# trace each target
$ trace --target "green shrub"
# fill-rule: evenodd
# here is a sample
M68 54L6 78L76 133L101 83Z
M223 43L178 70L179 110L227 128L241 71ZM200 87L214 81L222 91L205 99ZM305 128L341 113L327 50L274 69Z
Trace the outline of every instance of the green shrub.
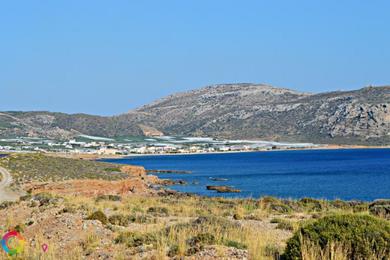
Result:
M117 195L100 195L96 198L96 202L103 201L103 200L114 201L121 201L122 197L121 199L121 196Z
M103 169L105 170L103 171L110 172L121 172L120 168L118 167L108 167Z
M233 215L233 219L236 220L242 220L244 218L242 214L240 213L236 213Z
M301 198L303 199L299 200L299 204L300 204L305 208L311 211L321 211L323 209L323 205L322 205L321 201L311 198Z
M23 224L19 224L15 226L14 229L15 230L20 233L23 233L25 228L25 225Z
M0 210L5 209L15 204L15 202L7 201L3 201L5 202L0 203Z
M20 197L19 200L22 201L26 201L31 199L32 198L31 194L27 194L25 195Z
M124 232L119 235L115 240L116 243L120 243L125 244L129 247L136 247L141 246L145 244L156 244L157 239L155 234L151 233L143 234L135 232Z
M236 241L230 240L228 240L224 242L225 246L232 247L239 249L247 249L247 246L244 244Z
M276 227L278 229L292 231L294 230L294 227L292 223L288 221L283 221L279 223L278 224Z
M54 196L49 193L42 192L42 193L35 194L32 198L33 200L38 201L39 201L40 205L41 206L48 205L52 203L56 203L57 201L57 200Z
M270 223L275 224L277 224L281 222L283 220L279 218L274 218L270 220Z
M90 220L97 220L101 222L102 224L106 224L108 223L108 219L107 217L102 211L98 210L99 211L96 211L90 215L87 219Z
M194 246L199 244L206 245L210 245L215 243L215 237L213 234L207 233L201 233L187 240L187 244L191 246Z
M333 244L346 249L344 253L347 254L348 259L386 259L390 254L390 224L383 220L367 215L346 214L348 215L340 215L328 216L320 219L301 227L287 243L287 245L284 256L286 260L293 259L302 259L302 255L308 246L317 247L321 250L328 248Z
M179 246L176 244L175 244L171 246L170 247L167 254L169 257L173 257L177 255L179 252Z
M292 209L289 205L282 201L276 198L267 196L265 197L264 197L258 202L263 204L267 207L266 208L273 212L282 213L287 213L292 211Z
M148 207L147 213L154 215L154 216L165 217L169 215L169 212L167 208L163 207L150 207L149 209Z
M119 214L115 214L117 215L110 216L108 220L109 222L110 223L114 225L124 226L128 226L131 223L136 221L136 217L130 215L128 216Z
M284 230L288 230L290 231L294 230L294 226L293 225L290 221L278 218L274 218L270 220L270 223L277 224L279 224L275 227L278 229Z

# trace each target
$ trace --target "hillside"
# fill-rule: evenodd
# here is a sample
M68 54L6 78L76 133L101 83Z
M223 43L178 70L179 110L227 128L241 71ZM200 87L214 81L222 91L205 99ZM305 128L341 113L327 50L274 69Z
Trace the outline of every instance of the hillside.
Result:
M343 91L315 94L303 93L287 89L271 87L267 85L245 84L226 84L211 86L187 92L172 95L124 114L112 117L104 117L81 114L70 115L61 113L39 112L0 112L0 136L4 137L21 136L44 136L54 138L67 138L81 133L91 135L111 137L115 136L142 135L154 135L163 134L167 135L208 136L233 139L258 139L282 141L326 143L359 144L390 144L390 86L380 87L369 87L353 91Z

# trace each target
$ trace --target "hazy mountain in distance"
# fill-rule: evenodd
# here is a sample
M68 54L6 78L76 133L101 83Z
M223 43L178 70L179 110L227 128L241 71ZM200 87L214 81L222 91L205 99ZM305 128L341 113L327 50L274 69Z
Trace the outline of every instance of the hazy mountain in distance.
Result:
M378 87L369 87L352 91L340 91L316 94L306 93L260 84L220 84L182 93L174 94L124 114L112 117L104 117L81 114L70 115L61 113L39 112L0 112L0 136L19 136L24 135L57 138L64 138L80 134L96 135L110 137L132 135L163 135L207 136L234 139L254 139L301 142L348 144L390 144L390 86Z

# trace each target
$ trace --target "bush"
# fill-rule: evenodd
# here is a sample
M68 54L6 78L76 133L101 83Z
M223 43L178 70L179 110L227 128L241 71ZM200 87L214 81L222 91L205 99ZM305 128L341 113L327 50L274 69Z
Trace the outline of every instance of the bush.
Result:
M278 218L274 218L272 219L271 219L270 223L277 224L279 224L276 227L277 229L293 231L294 230L294 226L293 225L290 221Z
M0 210L5 209L15 204L15 202L7 201L3 201L5 202L0 203Z
M99 211L96 211L90 215L87 219L90 220L97 220L101 222L102 224L106 224L108 223L108 219L107 217L102 211L98 210Z
M247 249L247 246L244 244L236 241L230 240L228 240L224 242L225 246L229 247L233 247L239 249Z
M206 245L210 245L215 243L215 238L213 234L207 233L201 233L191 238L187 241L187 244L191 246L194 246L198 244Z
M283 220L279 218L274 218L270 220L270 223L274 224L278 224Z
M129 247L136 247L141 246L145 244L156 244L157 240L156 235L152 233L143 234L134 232L124 232L119 235L115 240L116 243L121 243L125 244Z
M320 201L315 199L309 198L302 198L299 202L303 207L311 211L320 211L324 208L323 207Z
M278 199L271 197L265 196L267 197L264 197L258 202L261 203L268 209L273 212L282 213L282 214L287 213L292 211L292 207L291 209L290 205L287 205L282 201Z
M58 201L54 196L49 193L41 192L43 193L39 193L33 196L32 199L39 202L40 204L40 206L48 205L52 203L56 203Z
M383 259L390 254L390 226L388 222L368 215L358 215L349 214L343 215L328 216L301 227L287 243L287 245L284 256L286 260L293 259L301 259L306 250L320 250L321 252L332 253L325 250L331 248L333 244L343 249L343 252L348 259Z
M240 213L236 213L233 215L233 219L236 220L242 220L244 218L242 214Z
M63 209L62 207L61 211L60 209L57 214L61 215L60 214L68 213L72 214L76 213L76 208L74 206L70 205L65 205Z
M119 214L115 214L117 215L110 216L108 220L111 224L116 225L123 226L127 226L131 223L136 221L136 217L131 215L127 216Z
M154 216L165 217L169 215L169 212L167 208L161 207L150 207L149 209L148 207L147 213L152 214Z
M288 221L283 221L279 223L278 224L276 227L278 229L292 231L294 230L294 227L292 223Z
M20 233L23 233L25 228L25 225L23 224L19 224L15 226L14 229L15 230Z
M118 167L108 167L103 169L105 170L103 171L110 172L121 172L120 168Z
M96 198L96 202L103 201L103 200L114 201L121 201L122 197L121 199L121 196L117 195L100 195Z
M27 201L31 199L32 198L31 194L27 194L25 195L20 197L19 200L22 201Z
M179 246L176 244L175 244L171 246L170 247L167 254L169 257L173 257L177 255L179 252Z

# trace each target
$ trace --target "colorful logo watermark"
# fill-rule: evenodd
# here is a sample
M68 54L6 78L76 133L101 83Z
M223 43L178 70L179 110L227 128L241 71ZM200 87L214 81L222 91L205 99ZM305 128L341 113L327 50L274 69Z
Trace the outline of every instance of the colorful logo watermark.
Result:
M3 249L8 255L12 256L18 254L22 252L24 248L25 240L17 231L10 231L3 236L1 241L1 245Z

